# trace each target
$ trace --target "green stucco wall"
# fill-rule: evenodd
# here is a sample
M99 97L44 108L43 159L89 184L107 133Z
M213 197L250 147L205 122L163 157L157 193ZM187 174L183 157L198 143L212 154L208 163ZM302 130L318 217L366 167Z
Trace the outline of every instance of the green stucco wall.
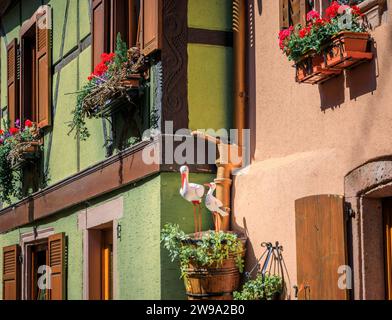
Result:
M94 200L91 203L93 207L122 196L124 205L123 217L117 221L121 226L121 239L117 244L117 271L118 279L115 280L118 285L116 294L119 299L185 299L185 294L177 263L171 263L167 251L160 245L160 230L167 222L178 223L183 230L189 233L193 232L193 210L192 205L183 200L179 194L180 179L178 174L172 173L162 173L162 174ZM78 230L77 213L83 210L80 206L33 224L40 229L53 226L55 233L65 232L68 240L68 254L67 291L68 299L82 299L83 295L83 232ZM31 225L0 235L0 248L20 243L20 234L33 231L33 225ZM212 181L215 176L208 174L190 174L191 181L198 183L204 183ZM203 229L208 231L212 226L212 218L203 205ZM0 255L0 300L2 297L2 255Z
M233 127L233 86L232 81L233 63L232 48L228 47L198 44L188 44L188 93L189 115L189 126L191 130L204 129L211 129L218 130L224 128L229 129ZM223 0L189 0L188 9L188 27L211 30L232 31L231 11L232 9L231 1Z

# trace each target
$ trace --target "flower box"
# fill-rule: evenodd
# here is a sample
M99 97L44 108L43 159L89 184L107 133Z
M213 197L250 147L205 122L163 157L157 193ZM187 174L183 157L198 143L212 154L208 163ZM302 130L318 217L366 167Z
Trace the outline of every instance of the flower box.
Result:
M39 159L40 153L40 143L37 141L32 141L34 142L30 142L28 147L24 148L25 147L21 147L22 150L21 150L19 159L12 165L12 169L17 170L21 168L26 162L27 161L33 161Z
M131 106L131 101L137 101L139 94L141 75L133 75L121 81L121 85L123 86L125 90L120 92L106 102L96 113L97 116L102 117L108 117L114 114L125 107Z
M323 67L343 70L344 69L351 68L359 64L373 59L373 53L368 52L368 45L370 38L369 32L344 32L340 32L340 33L332 39L332 43L327 46L325 50L325 62L323 63Z
M328 69L323 66L324 59L322 55L316 53L312 53L307 55L300 61L295 65L296 69L296 82L301 83L318 84L323 82L341 73L341 70Z

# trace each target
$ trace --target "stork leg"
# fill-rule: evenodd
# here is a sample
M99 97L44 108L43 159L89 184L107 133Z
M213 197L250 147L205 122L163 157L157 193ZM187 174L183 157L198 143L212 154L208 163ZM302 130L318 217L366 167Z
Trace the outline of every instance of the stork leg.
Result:
M199 203L198 207L199 211L199 236L201 239L202 235L202 215L201 206Z
M197 237L197 231L198 229L197 222L196 209L196 205L193 206L194 222L195 238Z

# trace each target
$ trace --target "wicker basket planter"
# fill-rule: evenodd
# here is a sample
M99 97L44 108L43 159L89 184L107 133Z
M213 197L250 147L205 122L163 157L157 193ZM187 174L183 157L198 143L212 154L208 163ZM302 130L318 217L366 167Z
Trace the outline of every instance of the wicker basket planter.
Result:
M12 167L12 169L17 170L23 167L23 166L26 162L27 161L34 161L40 158L40 143L36 141L30 143L31 145L22 152L21 157Z

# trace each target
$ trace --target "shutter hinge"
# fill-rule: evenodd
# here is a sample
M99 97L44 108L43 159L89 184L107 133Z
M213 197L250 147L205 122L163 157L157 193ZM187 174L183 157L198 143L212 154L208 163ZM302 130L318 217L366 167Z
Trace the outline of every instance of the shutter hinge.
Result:
M23 260L23 256L21 253L18 258L19 263L23 265L24 259Z
M354 210L352 209L351 204L346 202L345 205L345 214L347 218L347 219L354 218L355 218L356 215Z

